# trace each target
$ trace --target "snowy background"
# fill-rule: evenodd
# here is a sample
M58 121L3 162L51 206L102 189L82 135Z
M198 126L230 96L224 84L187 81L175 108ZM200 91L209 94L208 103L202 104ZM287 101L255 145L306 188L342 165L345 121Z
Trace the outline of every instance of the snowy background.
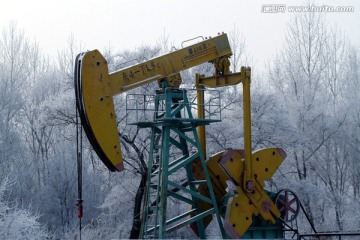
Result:
M337 13L304 12L265 13L261 10L268 1L249 3L242 1L171 1L15 1L1 1L0 18L1 33L0 38L0 239L79 239L76 209L77 190L75 108L73 81L74 59L79 52L98 48L108 60L110 71L118 70L119 64L135 59L149 59L168 52L174 46L179 47L182 41L201 35L214 36L223 31L228 33L233 51L231 71L238 71L243 64L253 68L252 88L253 148L282 147L288 156L268 186L273 192L283 188L292 189L300 198L318 231L360 231L360 199L360 95L360 6L359 1L318 1L313 5L354 6L354 11ZM126 170L120 173L110 173L85 140L83 182L84 200L83 239L97 239L128 238L132 225L134 203L149 151L149 132L119 123ZM209 126L207 133L209 155L230 147L242 149L242 87L221 88L223 103L223 121ZM184 87L192 87L195 73L212 74L211 66L204 64L182 73ZM125 96L121 95L115 98L118 117L123 115ZM311 232L304 216L300 215L297 223L301 232ZM139 88L134 92L153 93L156 83ZM302 1L292 1L293 5L309 4ZM287 4L283 1L270 4Z

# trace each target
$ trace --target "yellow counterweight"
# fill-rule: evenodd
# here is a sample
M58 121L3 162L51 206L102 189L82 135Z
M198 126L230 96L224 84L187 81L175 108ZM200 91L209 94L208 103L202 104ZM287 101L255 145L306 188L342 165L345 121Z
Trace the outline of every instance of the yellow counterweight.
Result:
M273 202L268 196L264 190L265 180L269 180L286 157L285 152L280 148L268 148L256 151L252 153L252 166L253 170L252 177L254 180L254 190L248 194L243 188L245 169L245 151L238 149L229 149L213 155L206 161L217 202L219 206L226 207L224 215L224 226L228 234L234 238L240 238L252 224L252 216L261 215L263 219L275 222L275 217L280 217L280 213ZM204 179L195 162L193 168L195 178L200 179ZM229 191L234 191L234 196L230 197L227 203L223 205L222 200ZM201 210L206 211L212 207L205 202L201 201L200 206ZM208 189L199 187L198 189L201 194L205 196L209 196ZM208 226L212 219L210 218L204 220L204 227ZM231 182L235 189L229 189L228 182ZM190 227L195 231L196 229L196 223Z
M265 180L270 180L274 173L284 160L286 156L285 152L279 148L268 148L252 152L251 141L251 115L250 92L251 72L251 68L242 67L240 73L230 74L220 77L196 77L196 86L218 87L230 85L234 85L239 83L243 83L243 107L244 129L244 150L238 150L230 149L218 153L212 156L206 161L217 202L221 207L223 197L228 193L224 190L228 188L227 182L230 181L237 188L232 190L234 191L234 196L230 198L226 205L226 209L224 226L228 233L231 237L238 238L242 236L252 223L252 216L260 214L264 220L268 220L275 224L275 218L280 217L280 213L273 202L264 190L265 184ZM205 134L205 127L198 128L200 142L203 149L206 147ZM204 179L196 162L193 165L194 176L198 179ZM197 188L202 195L208 196L209 192L206 188L201 187ZM210 209L210 205L202 201L200 207L202 211ZM198 96L198 105L202 107L202 95L199 89ZM204 220L204 226L208 226L211 221L211 217ZM199 118L202 118L202 110L199 106ZM191 227L194 231L198 228L194 223Z

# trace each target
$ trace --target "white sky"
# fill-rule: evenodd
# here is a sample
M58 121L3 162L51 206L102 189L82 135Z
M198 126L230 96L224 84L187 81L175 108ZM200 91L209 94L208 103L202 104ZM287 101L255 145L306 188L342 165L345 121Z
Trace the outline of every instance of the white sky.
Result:
M179 47L182 41L198 36L215 36L219 32L230 32L236 27L245 37L247 45L246 50L253 58L257 65L261 68L268 59L272 57L281 48L284 37L284 30L289 19L295 13L262 13L261 9L264 4L302 5L304 0L254 0L250 1L236 0L101 0L0 0L0 28L6 27L12 20L16 21L19 28L24 30L28 38L37 40L44 53L55 56L58 50L63 49L69 36L73 33L76 40L85 44L85 48L89 50L97 48L101 51L110 44L116 50L134 49L143 44L155 44L165 31L169 35L175 46ZM328 13L327 18L330 24L336 23L348 36L352 43L360 47L360 0L317 0L314 5L343 6L355 6L354 12L348 13Z

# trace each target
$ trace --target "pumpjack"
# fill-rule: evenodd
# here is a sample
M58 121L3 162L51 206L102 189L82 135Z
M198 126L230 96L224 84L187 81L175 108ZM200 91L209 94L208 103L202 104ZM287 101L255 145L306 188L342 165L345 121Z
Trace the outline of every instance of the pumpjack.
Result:
M100 159L110 171L123 171L124 167L113 97L157 80L159 87L152 99L153 119L149 122L140 121L133 123L139 127L151 129L151 140L146 191L143 207L141 238L165 238L167 233L187 225L201 238L206 238L205 230L215 215L222 237L227 238L239 238L247 234L250 227L260 220L279 227L278 220L284 217L284 209L276 205L275 197L265 190L265 181L270 179L286 157L285 151L280 148L267 148L253 152L251 144L251 118L250 95L251 71L250 67L241 67L241 72L231 73L229 69L232 52L226 33L206 39L194 44L124 69L109 73L107 61L98 50L83 52L77 56L75 64L75 86L77 106L83 128L93 148ZM206 149L205 126L218 120L205 118L206 112L205 108L204 89L216 88L239 84L242 83L243 89L244 149L226 149L206 159ZM192 106L187 97L187 90L179 88L181 81L180 72L206 62L213 63L215 70L213 76L204 77L197 74L194 82L197 93L197 117L192 110ZM169 203L168 198L173 198L190 206L187 210L169 219ZM187 184L181 184L175 179L180 173L187 177ZM180 155L174 160L170 155L174 147ZM277 202L287 202L283 194ZM229 181L234 187L231 191L227 190ZM275 234L270 237L281 237Z

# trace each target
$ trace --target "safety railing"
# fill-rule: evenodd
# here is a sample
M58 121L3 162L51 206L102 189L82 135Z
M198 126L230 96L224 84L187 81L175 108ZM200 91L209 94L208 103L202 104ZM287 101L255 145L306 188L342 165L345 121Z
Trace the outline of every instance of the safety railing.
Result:
M214 121L221 121L221 102L220 93L218 90L198 89L178 89L168 88L156 95L140 94L126 94L126 124L131 125L139 123L147 123L172 118L179 120L185 120L199 119L197 110L198 111L199 106L204 108L204 118L200 118L202 119ZM198 91L202 91L204 96L204 104L197 104L197 95ZM176 112L177 116L171 116L171 112ZM166 110L172 107L173 108L170 112ZM170 98L166 97L167 94L171 94ZM166 99L175 99L173 102ZM178 111L174 110L175 108L180 109ZM168 103L172 106L167 106Z

